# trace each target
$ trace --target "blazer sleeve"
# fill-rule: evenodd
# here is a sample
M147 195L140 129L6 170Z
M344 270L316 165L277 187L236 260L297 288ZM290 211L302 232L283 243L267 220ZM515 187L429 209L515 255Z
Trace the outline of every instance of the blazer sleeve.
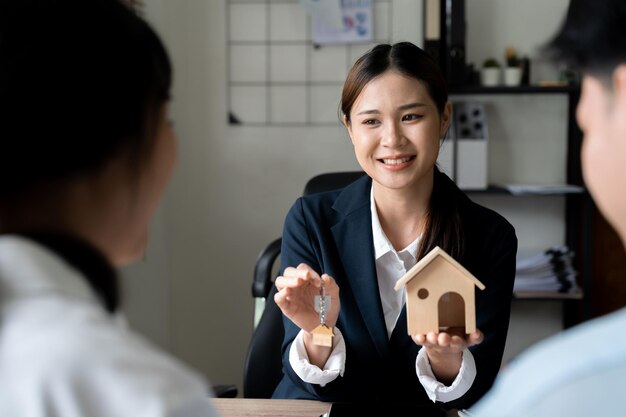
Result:
M294 204L286 216L282 237L280 271L282 273L287 266L297 267L301 262L307 264L317 272L321 272L321 266L318 260L319 244L315 244L310 235L314 232L307 225L307 217L312 218L311 212L306 217L302 196ZM292 343L301 329L292 323L287 317L283 316L285 334L282 346L282 354L283 372L292 384L292 389L299 389L307 392L312 400L319 397L314 386L301 380L294 372L289 361L289 352Z
M458 399L446 404L446 407L461 409L467 408L480 399L491 387L499 371L504 350L510 318L512 295L516 266L517 238L513 227L497 214L497 222L489 227L483 226L481 230L477 230L477 234L482 234L481 244L475 245L473 241L469 240L473 245L470 251L470 257L469 264L474 264L473 271L479 280L485 284L486 288L482 291L477 289L476 300L477 328L483 332L484 338L482 343L470 348L476 363L477 374L474 382L468 392Z

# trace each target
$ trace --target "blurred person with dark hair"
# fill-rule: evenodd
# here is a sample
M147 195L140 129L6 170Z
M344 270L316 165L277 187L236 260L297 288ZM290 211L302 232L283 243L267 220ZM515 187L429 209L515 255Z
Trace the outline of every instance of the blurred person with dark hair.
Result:
M0 416L216 416L210 400L211 391L201 376L124 326L114 268L136 260L146 250L148 227L174 168L176 156L176 139L167 115L172 70L167 53L155 32L120 0L0 0Z
M577 119L584 136L581 155L584 180L598 208L620 236L622 243L626 245L626 99L626 0L572 0L564 24L549 46L549 50L559 59L582 71L582 88L577 110ZM626 309L624 308L607 316L586 322L539 343L524 353L509 366L498 380L489 394L470 411L477 417L507 417L516 416L551 417L560 416L575 417L624 415L624 401L626 369Z

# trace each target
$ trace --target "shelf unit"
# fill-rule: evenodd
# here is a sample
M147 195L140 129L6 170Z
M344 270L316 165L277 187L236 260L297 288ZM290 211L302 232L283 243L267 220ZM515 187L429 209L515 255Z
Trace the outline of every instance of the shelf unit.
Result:
M516 300L563 300L563 323L566 328L592 317L591 289L592 253L591 247L593 203L586 189L578 193L563 192L514 195L502 186L490 185L487 189L463 191L471 195L500 195L507 198L524 198L530 196L541 196L547 198L559 196L565 199L565 244L575 252L574 265L578 272L578 283L581 291L572 293L546 292L520 292L513 295ZM544 86L526 85L528 86L508 87L503 86L491 87L473 86L453 87L450 91L450 96L495 95L564 95L568 98L567 109L566 180L567 184L583 187L583 181L580 160L580 152L582 141L582 133L575 122L576 108L580 95L579 86Z

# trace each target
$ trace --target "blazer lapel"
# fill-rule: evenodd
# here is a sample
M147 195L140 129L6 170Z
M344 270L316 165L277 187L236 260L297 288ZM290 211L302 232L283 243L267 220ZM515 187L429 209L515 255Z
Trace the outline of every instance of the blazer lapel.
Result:
M382 309L375 265L371 223L370 200L369 201L371 182L368 176L358 180L343 191L337 199L333 208L344 215L339 222L331 228L351 290L372 339L381 357L386 357L389 351L387 332Z

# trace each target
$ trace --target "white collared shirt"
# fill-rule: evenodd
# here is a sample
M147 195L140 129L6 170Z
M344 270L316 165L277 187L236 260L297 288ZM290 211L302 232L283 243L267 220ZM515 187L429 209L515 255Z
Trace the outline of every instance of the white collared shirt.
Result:
M371 218L376 269L382 306L388 335L390 338L404 304L404 291L394 291L395 282L417 263L416 255L420 237L399 252L394 249L385 234L380 223L375 203L372 186L370 196ZM343 337L339 329L334 327L333 350L323 370L309 362L303 339L303 330L299 333L292 344L290 352L290 363L296 374L305 382L323 386L344 374L346 353ZM474 358L468 349L464 350L462 363L459 373L450 386L445 385L437 380L432 371L425 349L420 349L416 359L416 373L429 398L433 401L449 402L459 398L469 390L476 376L476 370Z
M85 279L79 272L50 250L30 240L14 236L1 236L0 241L0 416L22 416L107 417L120 416L167 417L218 416L209 399L211 393L201 376L174 358L161 352L106 311Z
M404 298L405 292L404 287L399 292L394 289L395 283L411 268L417 263L416 255L421 236L419 236L405 248L398 252L395 250L382 229L375 204L372 187L372 192L370 197L371 205L372 228L376 269L381 300L388 336L390 339L398 318L404 305Z

